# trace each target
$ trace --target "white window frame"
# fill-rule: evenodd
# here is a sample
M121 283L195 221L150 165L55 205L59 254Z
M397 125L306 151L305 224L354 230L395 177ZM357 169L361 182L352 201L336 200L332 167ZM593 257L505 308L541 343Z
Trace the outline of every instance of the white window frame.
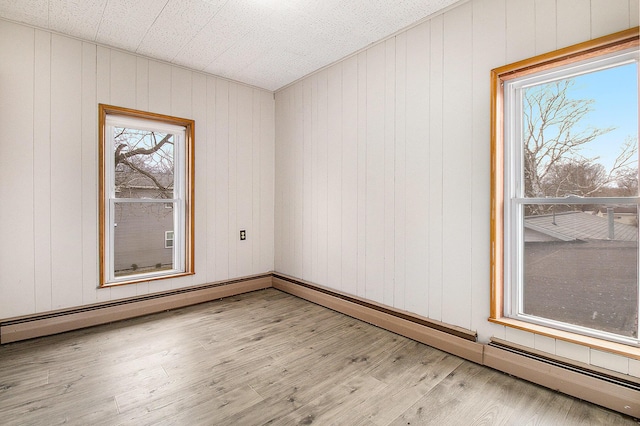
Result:
M162 115L99 104L100 129L100 228L100 286L111 286L193 274L193 144L194 124L193 120ZM172 134L174 147L174 180L173 197L169 199L117 198L115 186L114 142L113 137L115 127L126 127ZM173 269L130 274L116 277L114 263L115 256L114 249L115 216L116 204L145 203L157 204L164 208L171 203L173 210Z
M492 70L491 136L492 140L491 253L491 310L489 320L504 325L625 355L639 355L640 339L627 337L523 314L523 270L524 228L523 210L525 204L596 204L639 203L639 197L613 197L524 198L524 175L522 163L522 92L524 88L633 61L638 62L638 27Z

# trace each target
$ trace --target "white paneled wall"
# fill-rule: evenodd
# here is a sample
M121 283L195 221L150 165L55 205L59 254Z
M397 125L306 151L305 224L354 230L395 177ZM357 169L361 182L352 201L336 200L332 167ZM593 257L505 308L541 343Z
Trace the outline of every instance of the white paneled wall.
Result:
M271 271L274 257L274 101L272 93L93 44L0 20L0 204L0 233L4 241L0 249L0 318L47 311ZM195 276L103 289L98 289L98 142L97 103L103 103L196 119ZM247 229L247 241L239 241L239 229Z
M628 359L603 353L580 352L580 347L489 323L489 284L490 110L489 73L492 68L582 41L638 25L638 0L471 0L276 92L276 270L314 283L479 332L480 341L486 342L492 335L609 368L615 364L618 371L637 375L638 367Z

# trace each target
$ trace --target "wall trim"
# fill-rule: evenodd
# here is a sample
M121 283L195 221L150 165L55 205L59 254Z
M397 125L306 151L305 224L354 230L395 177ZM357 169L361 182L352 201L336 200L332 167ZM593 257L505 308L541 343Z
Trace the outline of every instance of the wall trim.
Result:
M272 278L271 273L263 274L156 293L152 294L74 308L64 309L37 314L11 318L0 321L0 344L2 344L74 330L131 318L206 302L217 299L271 287Z

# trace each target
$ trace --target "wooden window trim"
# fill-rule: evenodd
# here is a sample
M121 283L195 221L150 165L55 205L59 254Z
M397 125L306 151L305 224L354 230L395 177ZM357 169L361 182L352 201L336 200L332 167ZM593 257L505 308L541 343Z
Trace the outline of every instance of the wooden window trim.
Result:
M530 58L491 70L491 180L490 251L490 322L601 350L640 360L640 348L568 332L509 318L504 316L504 163L504 97L503 90L504 82L533 73L589 59L598 56L639 46L639 26L630 29Z
M98 140L99 206L99 287L108 287L180 277L194 274L194 240L195 232L194 223L195 211L194 207L195 197L194 185L195 181L195 120L183 118L104 104L99 104L98 111L99 136ZM105 144L107 135L105 134L106 118L110 114L150 120L185 127L185 193L186 197L185 214L185 272L149 277L133 278L129 280L125 280L112 283L106 281L105 274L106 267L105 262L105 240L107 236L105 232L106 223L105 210Z

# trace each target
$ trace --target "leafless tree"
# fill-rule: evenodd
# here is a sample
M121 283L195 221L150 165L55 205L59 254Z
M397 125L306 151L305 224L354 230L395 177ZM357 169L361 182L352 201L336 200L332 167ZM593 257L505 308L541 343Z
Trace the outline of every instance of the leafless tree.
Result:
M151 131L126 128L120 128L115 138L115 159L116 185L117 191L125 193L127 198L136 193L153 194L153 198L172 198L173 186L174 157L173 152L173 134L161 134Z
M616 175L616 182L618 191L620 196L638 196L638 168L627 168L619 171Z
M525 197L560 197L571 194L585 196L589 196L616 182L616 178L637 162L637 142L630 138L626 140L612 168L608 171L601 165L596 163L597 158L587 158L581 155L581 150L586 144L611 131L613 127L603 128L585 126L585 120L593 109L594 99L574 99L570 97L570 90L574 83L574 79L566 79L529 88L523 97L523 117ZM545 205L530 205L527 210L527 214L545 214L553 206Z

